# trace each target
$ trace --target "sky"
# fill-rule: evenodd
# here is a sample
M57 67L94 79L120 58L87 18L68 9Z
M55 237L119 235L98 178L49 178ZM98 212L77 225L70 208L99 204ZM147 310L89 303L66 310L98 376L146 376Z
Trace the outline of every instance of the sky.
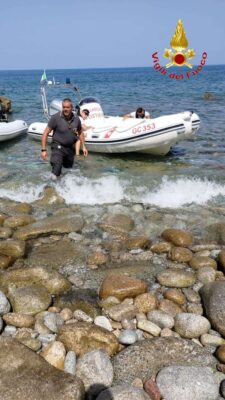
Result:
M175 31L178 20L182 20L189 46L195 50L196 56L193 62L197 66L200 62L203 51L207 52L207 64L225 64L225 0L108 0L0 0L0 34L1 40L0 63L0 70L23 69L53 69L78 68L142 67L152 66L152 54L157 51L160 61L164 66L168 61L163 56L164 48L170 48L170 41Z

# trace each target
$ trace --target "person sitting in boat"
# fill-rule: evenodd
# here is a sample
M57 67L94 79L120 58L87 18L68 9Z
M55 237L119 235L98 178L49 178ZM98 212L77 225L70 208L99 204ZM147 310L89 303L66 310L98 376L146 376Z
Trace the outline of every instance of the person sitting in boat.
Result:
M93 127L88 125L85 122L88 117L90 112L89 111L88 109L85 109L81 111L79 110L78 116L79 116L81 123L83 133L84 132L89 129ZM80 154L80 147L81 145L80 140L78 140L75 145L75 148L76 156L79 156Z
M145 110L144 108L140 107L139 106L136 110L136 111L130 113L125 115L123 118L125 119L128 118L136 118L141 119L150 118L150 113L146 111Z
M0 102L0 122L8 122L7 115L5 112L5 109L3 105L2 104L1 99Z

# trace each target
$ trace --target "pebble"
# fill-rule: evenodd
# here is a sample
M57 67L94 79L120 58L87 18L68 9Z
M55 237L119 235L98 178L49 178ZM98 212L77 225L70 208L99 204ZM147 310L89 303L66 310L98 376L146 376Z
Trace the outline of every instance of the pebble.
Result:
M189 302L195 303L199 303L201 302L201 298L198 292L197 292L190 288L185 288L184 287L183 292Z
M140 312L146 313L152 310L157 308L157 300L154 294L148 293L143 293L145 294L138 295L135 299L134 304L138 309L139 313Z
M126 304L124 301L123 303L114 306L107 310L107 314L108 314L110 318L116 321L120 322L124 319L131 319L136 316L137 312L138 314L138 309L133 305Z
M130 320L126 319L123 319L121 322L122 328L126 330L127 329L131 329L129 330L136 329L136 320L134 319Z
M201 343L205 346L211 345L214 346L220 346L225 344L225 340L221 337L215 336L217 335L204 334L200 336Z
M171 287L180 288L192 286L195 282L195 275L193 272L184 270L172 269L173 268L169 269L165 270L167 271L160 272L157 276L157 278L160 284L164 286Z
M147 320L142 320L138 322L137 327L142 330L147 332L154 336L159 336L161 332L161 328L155 324Z
M65 308L61 310L60 314L59 314L64 321L67 321L73 318L73 314L72 310L69 309L69 308Z
M108 330L108 331L112 331L113 330L112 325L108 318L104 316L96 316L94 320L94 324Z
M199 315L188 313L181 313L176 315L175 320L175 325L174 327L176 332L180 334L181 337L188 339L197 338L205 333L207 333L210 328L210 323L206 318Z
M4 335L7 336L12 336L16 334L17 330L18 329L14 326L10 325L6 325L4 329Z
M64 371L73 375L75 375L76 369L76 355L74 351L68 351L68 353L66 355L64 365Z
M59 314L55 313L48 312L44 317L44 325L52 332L57 333L59 328L64 324L64 320L63 319Z
M186 298L180 289L170 288L172 289L167 289L164 293L164 295L165 299L170 300L179 305L181 305L185 304L186 300Z
M1 290L0 293L0 315L3 315L9 312L11 307L11 306L7 298L3 292Z
M216 352L216 356L220 362L224 363L225 365L225 345L221 345L217 350Z
M174 325L174 319L172 316L165 312L161 310L151 310L147 315L148 320L160 327L162 329L167 328L172 329Z
M75 318L79 321L82 321L91 323L93 322L93 318L92 318L83 311L78 309L76 310L75 310L73 314L74 318Z
M210 283L215 281L216 277L216 270L211 267L201 267L197 272L197 278L201 283L205 284Z
M39 340L43 343L49 343L54 341L56 337L56 335L54 334L40 334L38 337Z
M125 329L125 330L121 332L118 338L119 343L126 345L130 345L134 343L138 340L138 337L135 331L130 329Z

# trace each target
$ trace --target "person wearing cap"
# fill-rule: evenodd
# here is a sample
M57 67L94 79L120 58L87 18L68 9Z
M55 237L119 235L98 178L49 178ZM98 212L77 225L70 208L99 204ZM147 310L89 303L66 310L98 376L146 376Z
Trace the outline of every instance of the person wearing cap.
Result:
M48 156L46 147L47 143L48 136L52 130L53 132L51 150L51 156L50 161L52 168L52 179L56 180L61 174L62 167L67 168L72 168L74 161L74 148L77 141L81 141L83 145L83 150L84 156L88 156L88 152L84 144L84 138L81 124L80 120L78 116L74 115L73 110L73 104L70 98L65 98L62 103L62 112L59 112L53 115L48 122L48 124L43 133L42 140L41 159L46 160Z

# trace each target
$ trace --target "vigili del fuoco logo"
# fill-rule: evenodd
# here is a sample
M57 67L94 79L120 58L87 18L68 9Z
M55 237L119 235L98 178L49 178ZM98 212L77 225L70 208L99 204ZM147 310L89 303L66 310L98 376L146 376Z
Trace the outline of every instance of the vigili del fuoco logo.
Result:
M203 51L201 61L197 67L193 69L193 65L190 61L196 56L194 48L188 48L188 42L183 25L182 21L178 20L175 32L170 42L171 49L166 48L164 52L163 56L171 61L164 66L166 67L160 65L158 56L158 52L152 53L153 65L154 69L159 72L163 75L167 76L171 79L180 80L187 78L190 78L197 75L202 69L206 62L207 56L207 52ZM174 66L177 67L181 67L185 66L192 70L180 74L172 72L168 73L168 69Z

